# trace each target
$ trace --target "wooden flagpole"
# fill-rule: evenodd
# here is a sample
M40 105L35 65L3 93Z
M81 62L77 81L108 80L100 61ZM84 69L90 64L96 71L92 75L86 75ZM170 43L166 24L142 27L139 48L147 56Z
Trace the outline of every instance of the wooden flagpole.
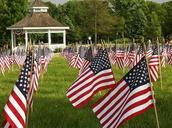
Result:
M147 59L146 55L145 55L147 67L148 69L149 78L150 82L151 85L150 85L152 97L153 97L153 101L155 116L156 118L157 128L160 128L158 115L157 110L155 98L153 88L153 82L152 84L150 77L151 79L150 74L150 72L148 63L148 59ZM144 52L146 52L146 47L144 43Z
M158 48L158 53L159 65L159 69L160 73L159 71L160 78L161 90L162 88L162 72L161 63L160 58L161 60L160 53L159 41L157 37L157 43L156 41Z
M124 36L124 31L122 34L123 41L123 45L124 51L125 52L126 48L125 50L125 44L126 46ZM123 64L123 75L125 72L125 68ZM124 59L123 62L124 64ZM125 53L124 53L124 54L125 54Z

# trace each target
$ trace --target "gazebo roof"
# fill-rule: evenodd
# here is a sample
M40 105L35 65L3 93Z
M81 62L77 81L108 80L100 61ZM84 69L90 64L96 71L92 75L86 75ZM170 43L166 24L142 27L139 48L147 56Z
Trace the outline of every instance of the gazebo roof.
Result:
M46 6L45 5L41 0L36 0L32 3L32 7L48 7Z
M65 26L56 20L51 17L47 11L34 12L32 9L37 8L41 9L42 8L47 10L48 9L41 0L35 0L32 5L31 9L32 11L25 17L21 20L15 24L11 26L8 28L6 28L10 30L12 29L16 29L33 28L33 29L36 28L40 29L43 28L49 28L53 29L58 28L69 29L69 27Z

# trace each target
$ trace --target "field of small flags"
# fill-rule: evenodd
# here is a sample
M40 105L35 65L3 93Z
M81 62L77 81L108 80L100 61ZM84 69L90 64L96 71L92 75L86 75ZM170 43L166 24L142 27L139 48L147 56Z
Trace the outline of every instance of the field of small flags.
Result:
M171 73L172 69L171 62L171 48L168 46L156 46L158 45L147 46L147 51L144 53L144 46L141 45L137 48L131 45L125 49L123 47L119 48L114 47L110 49L100 49L94 52L94 50L90 48L79 49L77 53L71 48L65 49L61 54L54 54L48 50L37 50L36 54L17 52L11 56L10 54L2 56L1 67L2 73L0 79L0 124L7 128L11 126L16 127L41 128L83 128L112 127L131 128L137 128L141 127L148 128L152 128L157 127L156 118L153 103L154 95L156 104L160 127L167 128L172 125L171 121L172 117L171 109L172 107L172 77ZM153 97L152 94L151 89L147 80L150 73L150 79L153 83ZM132 112L127 112L132 108L135 112L139 108L141 109L142 113ZM109 98L108 102L106 101L111 93L113 95L114 99ZM144 105L150 103L145 109L140 108ZM149 73L147 70L146 57L148 61ZM135 98L139 98L134 102L135 106L131 103ZM115 101L115 95L116 99L121 96L119 102ZM133 98L124 99L128 95ZM120 102L125 100L122 106L121 106ZM114 110L116 106L120 106L118 109ZM116 115L119 111L123 114ZM126 117L129 118L126 120L121 120ZM114 118L115 114L119 119ZM160 52L161 57L157 56ZM142 89L141 87L146 87L146 89ZM141 102L138 100L144 98ZM133 79L136 81L132 84ZM160 62L161 68L158 66ZM121 85L124 83L125 81L125 86ZM118 85L121 89L117 89ZM111 121L113 123L107 123ZM32 62L33 66L30 63Z

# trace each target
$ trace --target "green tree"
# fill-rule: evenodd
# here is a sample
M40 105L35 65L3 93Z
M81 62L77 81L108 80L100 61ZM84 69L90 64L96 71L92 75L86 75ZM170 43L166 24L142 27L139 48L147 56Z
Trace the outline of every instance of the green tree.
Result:
M0 21L0 40L1 46L5 43L7 42L10 43L9 38L10 40L10 31L7 31L6 28L12 25L23 18L26 14L28 11L28 1L26 0L15 0L11 1L5 0L1 0L0 3L0 18L1 16Z
M156 12L151 12L153 13L149 14L148 20L149 19L147 22L147 28L146 35L149 39L153 38L156 39L156 38L161 36L161 25L157 15Z
M85 29L88 35L91 35L95 37L94 42L97 43L97 37L102 38L102 35L106 35L110 34L113 29L113 28L117 21L115 16L111 14L112 10L109 6L109 3L107 1L93 0L84 0L83 3L83 7L85 20L83 21L85 24L86 25L82 27L86 27Z
M146 5L145 7L145 2L142 0L111 0L113 10L116 15L122 17L125 22L124 26L123 24L124 29L125 37L135 38L139 38L143 36L145 33L146 22L147 20L146 16L144 12Z
M165 37L169 37L171 35L172 37L172 1L168 1L170 2L167 2L163 4L162 5L163 8L165 12L163 15L164 15L164 20L162 24L162 30Z

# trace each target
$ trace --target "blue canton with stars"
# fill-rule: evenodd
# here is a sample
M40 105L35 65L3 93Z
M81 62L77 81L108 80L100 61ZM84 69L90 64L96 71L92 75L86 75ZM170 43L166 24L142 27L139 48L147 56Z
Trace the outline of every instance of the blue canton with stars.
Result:
M25 62L25 63L21 71L21 73L18 80L17 79L16 85L25 98L27 98L27 94L29 86L28 81L29 76L29 72L31 71L32 55L31 54L27 56Z
M146 59L144 56L139 62L139 63L132 68L124 77L123 79L127 82L129 87L130 87L131 91L138 87L143 85L147 83L149 83L150 80L149 79L148 69L147 66Z
M90 67L91 69L94 73L95 74L96 74L103 70L110 69L111 67L111 66L108 56L106 49L102 50L104 49L99 49L98 53L97 54L91 63Z
M143 42L140 46L137 54L143 54L144 45Z
M91 47L86 51L85 56L84 58L88 61L91 62L93 59L92 51Z

